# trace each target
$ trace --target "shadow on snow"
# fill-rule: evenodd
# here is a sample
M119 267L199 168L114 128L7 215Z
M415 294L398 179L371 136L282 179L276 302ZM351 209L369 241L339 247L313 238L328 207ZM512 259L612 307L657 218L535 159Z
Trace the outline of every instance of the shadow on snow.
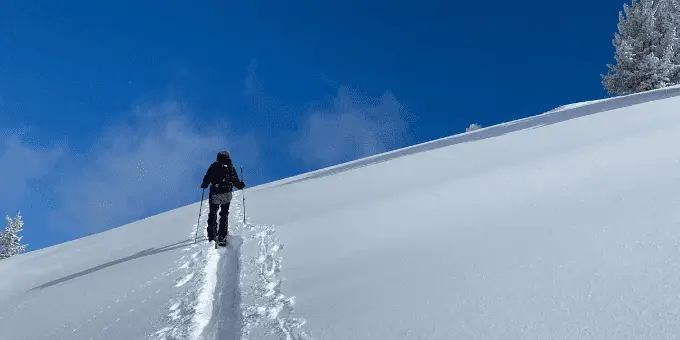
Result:
M76 273L54 280L48 282L39 286L37 286L29 290L29 292L40 290L72 280L101 270L116 265L140 258L178 249L185 247L194 243L194 239L189 239L159 248L150 248L129 256L113 261Z

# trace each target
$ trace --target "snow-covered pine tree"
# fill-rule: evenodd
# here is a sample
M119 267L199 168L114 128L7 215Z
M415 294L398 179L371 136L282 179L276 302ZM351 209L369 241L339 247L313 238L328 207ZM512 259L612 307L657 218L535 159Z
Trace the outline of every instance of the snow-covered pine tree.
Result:
M656 11L657 17L657 29L661 34L661 42L659 47L659 51L668 54L667 58L670 60L670 85L680 84L680 0L655 0L658 7Z
M1 231L0 232L0 253L4 252L3 251L3 250L8 242L7 231L5 230Z
M677 4L677 0L633 0L631 6L624 4L624 11L619 13L618 32L612 42L616 49L615 55L616 65L608 65L609 71L607 75L602 75L603 79L602 83L610 94L623 95L665 87L674 84L679 71L676 61L677 30L678 16L668 9Z
M471 124L467 129L466 127L466 132L468 132L476 130L481 129L481 125L477 124L473 124L475 123Z
M20 213L17 213L15 220L6 215L7 226L4 231L0 233L0 255L0 259L5 259L16 255L24 251L27 245L21 245L20 242L23 237L18 235L23 229L23 222Z

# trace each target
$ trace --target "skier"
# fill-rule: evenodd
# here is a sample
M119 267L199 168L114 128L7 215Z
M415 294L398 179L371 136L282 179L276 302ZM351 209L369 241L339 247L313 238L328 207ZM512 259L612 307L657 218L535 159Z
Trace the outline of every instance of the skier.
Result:
M209 213L207 233L209 242L214 241L217 236L217 246L226 246L226 238L228 231L228 217L230 204L232 197L232 187L238 188L239 190L245 188L245 183L239 179L236 170L233 165L228 151L222 151L217 154L217 159L209 167L203 179L201 188L205 189L211 184L209 195ZM217 215L219 209L220 215L219 232L217 228Z

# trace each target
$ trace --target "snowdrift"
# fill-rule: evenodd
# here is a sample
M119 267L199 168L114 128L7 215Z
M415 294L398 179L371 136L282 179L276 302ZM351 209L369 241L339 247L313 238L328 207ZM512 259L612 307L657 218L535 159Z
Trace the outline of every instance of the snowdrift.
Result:
M565 106L543 114L394 151L245 190L248 220L244 226L240 194L235 195L230 220L232 235L229 248L216 250L203 241L193 243L198 203L109 231L0 262L0 288L0 328L7 339L487 339L561 338L568 339L674 338L680 335L680 147L680 86L639 94Z

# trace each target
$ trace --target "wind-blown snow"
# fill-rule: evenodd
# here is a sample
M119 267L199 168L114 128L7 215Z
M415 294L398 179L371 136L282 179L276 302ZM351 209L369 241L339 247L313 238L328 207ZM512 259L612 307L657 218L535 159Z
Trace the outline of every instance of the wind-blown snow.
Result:
M199 206L195 204L90 237L0 261L0 282L0 328L5 339L385 339L623 339L667 339L680 335L680 150L680 86L640 94L570 105L542 114L343 164L246 190L247 222L244 226L241 191L234 196L230 217L230 246L216 251L204 238L206 207L199 225L199 243L193 240Z

